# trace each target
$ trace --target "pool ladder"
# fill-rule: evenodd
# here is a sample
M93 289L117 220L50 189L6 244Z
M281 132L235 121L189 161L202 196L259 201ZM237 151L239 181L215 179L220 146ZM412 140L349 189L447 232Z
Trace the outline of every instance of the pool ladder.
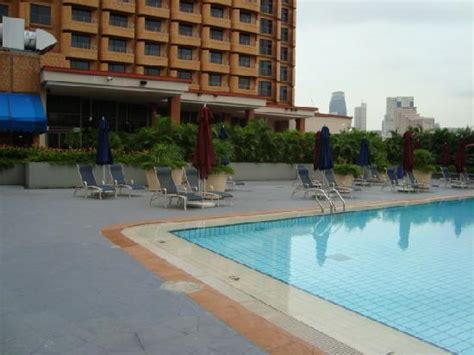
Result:
M345 213L345 201L339 192L336 188L331 188L327 190L319 189L315 189L316 192L319 192L320 196L324 197L328 202L330 207L330 213L336 212L336 206L334 202L330 196L331 193L334 193L342 203L343 210ZM322 213L326 212L325 211L324 208L318 198L318 194L315 194L315 199L318 204L320 208Z

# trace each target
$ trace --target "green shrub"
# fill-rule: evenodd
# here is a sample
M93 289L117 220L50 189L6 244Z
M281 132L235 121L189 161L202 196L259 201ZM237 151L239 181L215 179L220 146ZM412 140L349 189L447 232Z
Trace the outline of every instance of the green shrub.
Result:
M231 167L227 165L228 166L220 165L216 165L218 166L214 166L211 172L213 174L222 174L233 175L234 173L234 169Z
M157 144L147 153L145 160L141 165L143 169L147 170L151 169L156 166L166 166L172 168L183 168L186 164L181 149L177 145L171 144Z
M416 149L414 152L414 169L429 173L429 172L433 172L436 170L434 166L435 160L433 154L429 151L425 149Z
M362 171L360 167L356 165L352 164L335 164L333 169L335 174L344 175L351 175L354 177L358 177L362 175Z

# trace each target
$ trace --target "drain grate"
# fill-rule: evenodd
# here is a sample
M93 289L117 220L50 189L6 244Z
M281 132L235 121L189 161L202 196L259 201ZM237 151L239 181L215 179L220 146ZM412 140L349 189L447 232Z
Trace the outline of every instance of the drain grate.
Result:
M240 277L232 275L228 277L230 278L230 279L234 281L239 281L240 279Z

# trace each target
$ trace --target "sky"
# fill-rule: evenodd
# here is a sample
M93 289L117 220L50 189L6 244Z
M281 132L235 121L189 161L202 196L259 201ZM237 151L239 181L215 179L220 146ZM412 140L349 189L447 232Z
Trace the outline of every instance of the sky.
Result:
M474 1L446 1L374 0L370 1L350 0L298 0L297 9L296 82L296 106L316 106L323 112L328 112L331 93L337 91L345 91L348 115L353 116L354 108L363 101L367 103L367 130L380 130L385 111L386 97L401 96L414 96L419 115L433 117L441 127L474 127L474 74L473 70L474 52Z

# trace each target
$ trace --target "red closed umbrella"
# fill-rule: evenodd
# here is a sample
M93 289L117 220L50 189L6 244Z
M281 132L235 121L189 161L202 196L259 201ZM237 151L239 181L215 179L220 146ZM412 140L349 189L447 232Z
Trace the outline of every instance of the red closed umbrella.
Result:
M210 120L212 115L209 109L205 105L201 110L198 119L199 120L198 133L196 143L196 148L193 157L193 165L199 172L201 179L207 179L210 173L215 162L215 156L213 147L212 142L212 137L211 133Z
M462 137L458 142L458 144L455 159L455 166L458 173L460 173L464 172L465 168L466 154L466 146L465 141Z
M447 167L449 164L449 146L447 142L446 141L443 145L441 155L441 162L440 160L441 165Z
M413 155L414 151L413 140L412 132L408 131L404 133L403 138L403 169L408 172L413 171L414 159Z
M315 137L313 153L313 166L314 170L318 170L319 168L320 147L321 145L321 133L320 131L316 131L314 138Z

